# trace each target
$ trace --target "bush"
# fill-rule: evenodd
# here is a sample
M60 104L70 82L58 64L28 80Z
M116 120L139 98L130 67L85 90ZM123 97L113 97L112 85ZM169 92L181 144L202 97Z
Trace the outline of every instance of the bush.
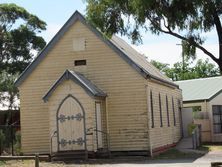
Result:
M188 125L188 135L191 136L193 131L193 130L198 126L192 123Z
M21 132L19 131L17 131L15 135L15 142L14 146L15 154L17 155L21 155L22 154L21 151Z
M4 146L5 140L6 138L4 132L3 134L3 130L0 130L0 154L1 156Z

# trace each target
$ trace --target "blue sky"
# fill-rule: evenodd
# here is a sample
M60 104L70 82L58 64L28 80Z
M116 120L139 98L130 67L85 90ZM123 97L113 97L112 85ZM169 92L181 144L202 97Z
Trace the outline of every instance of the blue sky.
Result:
M47 30L41 34L47 42L49 41L62 26L74 12L76 9L83 14L85 14L85 10L86 4L84 0L25 0L1 0L1 3L14 3L25 8L29 12L36 15L47 23ZM143 34L143 44L136 46L133 45L134 48L141 53L147 56L149 60L154 59L165 63L172 64L176 62L181 60L181 47L177 45L181 41L171 36L162 34L158 36L152 34L148 32ZM211 52L218 56L217 50L217 46L216 41L217 43L216 35L214 31L213 31L206 34L205 35L208 41L205 45ZM198 58L206 59L208 57L200 51L197 51ZM122 37L129 43L131 42L126 37Z

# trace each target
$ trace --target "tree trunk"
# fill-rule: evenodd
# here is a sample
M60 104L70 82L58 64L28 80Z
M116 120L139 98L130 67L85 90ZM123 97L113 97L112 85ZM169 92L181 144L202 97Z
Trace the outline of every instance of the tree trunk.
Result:
M221 76L222 74L222 61L220 61L216 64L218 64L220 71Z

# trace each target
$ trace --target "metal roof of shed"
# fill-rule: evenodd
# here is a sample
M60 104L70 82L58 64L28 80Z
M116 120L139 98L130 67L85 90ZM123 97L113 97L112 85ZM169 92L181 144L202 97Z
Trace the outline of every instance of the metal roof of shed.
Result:
M183 101L193 101L206 100L210 100L216 96L218 94L222 92L222 76L220 76L216 77L205 78L188 80L178 81L174 82L179 85L180 89L182 89L183 99Z

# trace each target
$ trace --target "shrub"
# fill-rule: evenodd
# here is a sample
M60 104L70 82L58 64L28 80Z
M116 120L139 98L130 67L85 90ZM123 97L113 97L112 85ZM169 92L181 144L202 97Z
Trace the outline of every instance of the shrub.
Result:
M3 130L0 130L0 155L2 153L4 146L5 140L6 138L4 132L3 134Z
M193 130L198 126L192 123L188 125L188 135L191 136L193 131Z
M21 155L22 154L21 151L21 132L19 131L17 131L15 135L15 141L14 148L16 155Z

